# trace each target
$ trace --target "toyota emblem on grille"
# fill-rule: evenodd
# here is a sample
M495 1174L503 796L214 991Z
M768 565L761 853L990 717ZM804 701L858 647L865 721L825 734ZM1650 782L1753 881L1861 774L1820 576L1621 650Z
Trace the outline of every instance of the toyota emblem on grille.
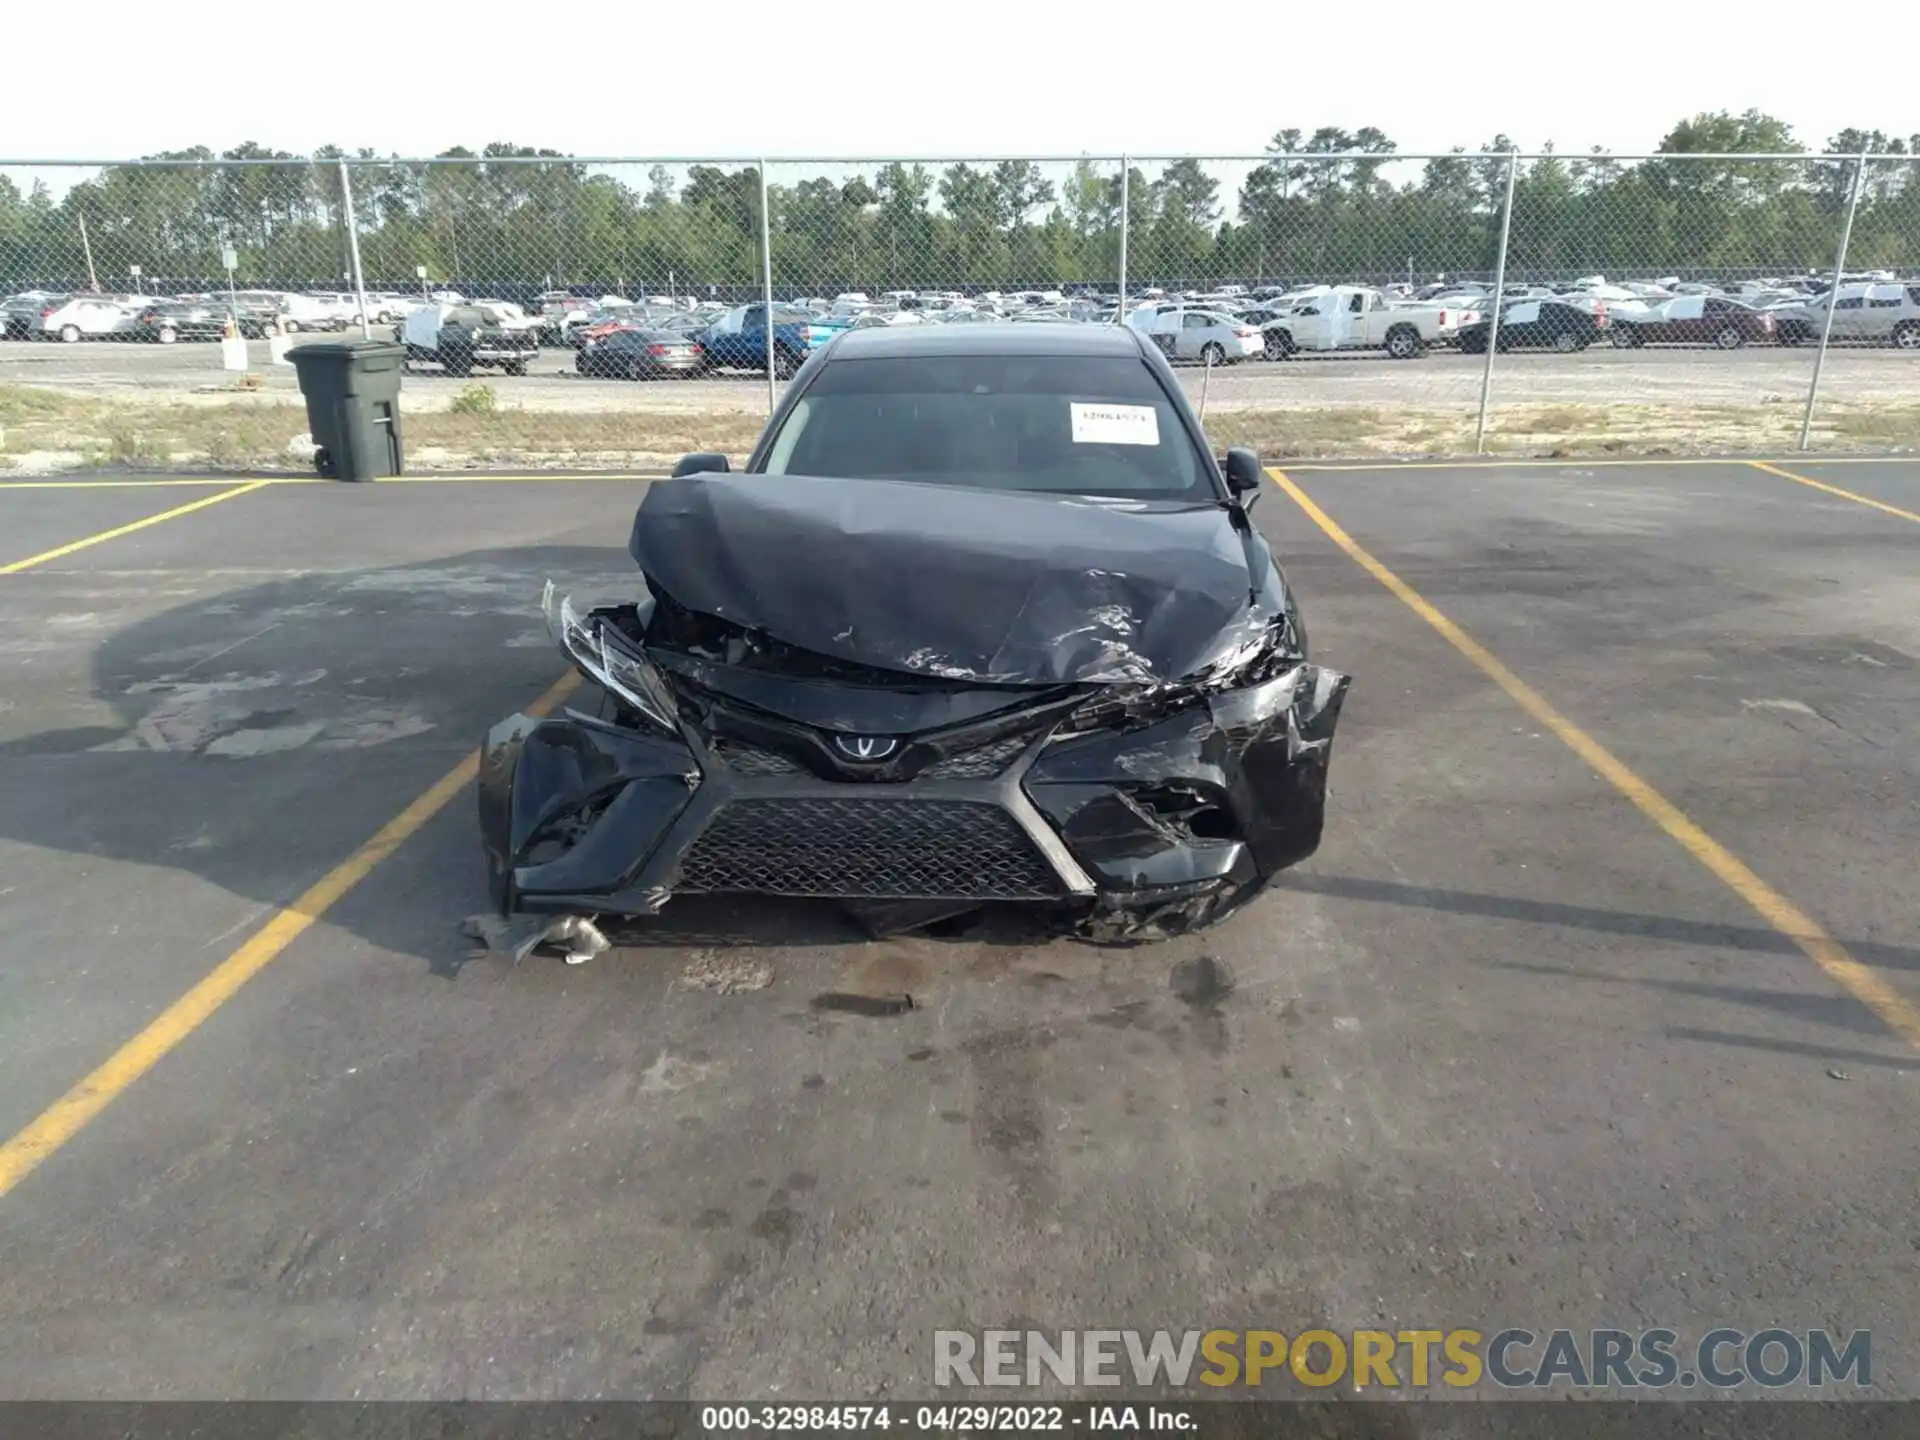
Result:
M899 747L899 741L893 738L870 736L834 736L835 747L849 758L865 761L877 761L891 756Z

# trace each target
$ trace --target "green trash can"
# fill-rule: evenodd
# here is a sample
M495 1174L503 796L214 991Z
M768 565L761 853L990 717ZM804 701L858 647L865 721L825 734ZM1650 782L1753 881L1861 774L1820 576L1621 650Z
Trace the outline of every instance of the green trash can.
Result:
M316 444L315 465L320 475L345 481L363 481L402 474L403 449L399 397L406 355L406 346L388 341L315 342L290 349L287 356L295 366L307 409L311 437Z

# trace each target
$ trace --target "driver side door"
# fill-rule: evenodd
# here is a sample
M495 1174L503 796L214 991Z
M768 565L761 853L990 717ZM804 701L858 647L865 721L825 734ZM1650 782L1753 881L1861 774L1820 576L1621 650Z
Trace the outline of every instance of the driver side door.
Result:
M1311 301L1295 310L1291 318L1289 326L1296 349L1319 350L1330 348L1330 330L1327 318L1323 312L1325 307L1338 302L1338 296L1324 296Z

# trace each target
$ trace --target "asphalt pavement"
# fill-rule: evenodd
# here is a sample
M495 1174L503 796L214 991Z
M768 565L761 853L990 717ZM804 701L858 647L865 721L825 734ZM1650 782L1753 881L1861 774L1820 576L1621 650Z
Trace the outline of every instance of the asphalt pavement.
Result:
M935 1330L957 1328L1745 1328L1871 1329L1877 1393L1920 1399L1913 1106L1920 1077L1920 761L1920 465L1790 461L1290 469L1255 507L1305 608L1318 659L1356 676L1336 745L1324 849L1215 931L1126 950L1042 938L1004 917L951 937L868 941L826 907L679 902L587 966L475 956L459 924L486 904L470 784L472 747L494 719L546 697L565 671L537 615L546 577L599 596L634 584L624 544L643 481L0 489L0 895L0 1398L881 1398L929 1392ZM838 997L906 995L906 1013L852 1014Z

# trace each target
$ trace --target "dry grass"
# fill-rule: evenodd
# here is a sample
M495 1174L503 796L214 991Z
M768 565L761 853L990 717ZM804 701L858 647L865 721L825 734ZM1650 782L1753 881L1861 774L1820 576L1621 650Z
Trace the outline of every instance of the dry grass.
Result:
M566 412L505 409L486 414L461 414L445 411L404 416L404 437L409 450L427 449L468 458L465 463L518 463L559 467L592 463L661 465L690 452L708 449L742 457L752 446L764 424L763 417L740 411Z
M1491 454L1555 457L1754 453L1790 450L1797 444L1802 411L1796 405L1773 403L1749 407L1636 404L1614 406L1514 405L1495 409L1489 416L1484 448ZM1344 407L1307 411L1240 409L1210 414L1207 429L1217 446L1248 445L1271 460L1465 454L1474 449L1475 413L1464 407L1424 410ZM1920 404L1821 408L1811 436L1813 447L1835 450L1887 449L1920 446Z
M75 396L21 386L0 386L0 455L10 469L143 468L306 471L307 453L291 444L307 431L304 408L283 398L234 391L231 398L195 397L191 403ZM684 453L706 449L743 457L758 436L764 418L739 408L566 411L476 405L404 414L404 437L414 469L509 467L657 470ZM1756 406L1511 404L1490 414L1485 446L1491 454L1543 456L1747 453L1791 449L1798 439L1799 406L1764 402ZM1315 409L1217 408L1209 413L1207 430L1216 446L1248 445L1270 460L1464 454L1474 450L1474 410L1464 405L1442 408L1338 406ZM1920 403L1823 408L1816 418L1814 444L1829 449L1882 449L1920 446Z

